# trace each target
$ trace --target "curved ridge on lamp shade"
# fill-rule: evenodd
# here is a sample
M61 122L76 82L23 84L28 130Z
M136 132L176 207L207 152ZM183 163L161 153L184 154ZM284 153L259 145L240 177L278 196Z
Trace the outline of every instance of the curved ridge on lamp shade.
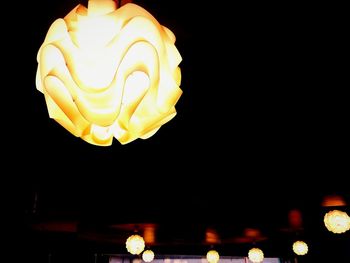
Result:
M176 114L175 105L183 92L179 86L181 82L181 72L178 66L182 59L174 44L175 36L169 29L159 24L153 16L140 6L129 3L117 9L115 2L111 0L100 1L96 0L90 0L87 8L81 5L76 6L64 19L58 19L52 24L40 49L37 56L38 66L36 80L36 88L44 94L50 118L54 119L71 133L94 145L106 146L111 145L114 137L122 144L128 143L138 138L147 139L156 133L162 125L171 120Z

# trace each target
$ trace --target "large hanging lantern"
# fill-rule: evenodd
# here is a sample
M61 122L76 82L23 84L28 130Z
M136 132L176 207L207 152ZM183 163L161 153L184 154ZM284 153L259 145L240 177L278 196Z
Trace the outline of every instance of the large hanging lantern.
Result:
M151 250L145 250L142 255L142 257L143 261L148 262L149 262L153 261L154 257L155 256L153 251Z
M126 247L128 252L134 255L138 255L143 251L145 247L145 243L143 238L139 235L135 234L137 235L131 235L126 241Z
M218 262L220 257L218 252L215 250L209 250L207 253L206 258L209 263L216 263Z
M254 263L259 263L263 261L264 257L263 251L261 249L257 248L253 248L249 250L248 255L249 260L253 262Z
M36 81L37 89L44 94L50 118L54 119L71 133L92 144L103 146L111 145L114 137L122 144L128 143L138 138L146 139L156 133L161 126L173 118L176 114L175 105L183 92L180 88L181 76L179 65L181 57L175 46L175 36L169 29L159 24L153 16L140 6L130 3L118 8L116 2L112 0L90 0L87 8L82 5L78 5L63 19L57 19L51 26L37 56L38 66Z
M327 229L332 232L338 234L343 233L349 230L350 228L350 217L346 214L348 213L341 211L337 210L333 210L325 214L324 219L324 223Z
M308 245L303 241L296 241L295 243L294 241L292 248L295 254L300 255L306 255L308 252Z

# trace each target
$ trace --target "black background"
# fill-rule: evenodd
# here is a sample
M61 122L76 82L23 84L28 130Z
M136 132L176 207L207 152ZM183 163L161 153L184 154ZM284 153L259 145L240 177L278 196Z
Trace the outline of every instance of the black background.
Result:
M335 238L322 229L322 198L328 194L340 194L349 202L349 189L344 181L348 176L349 143L348 112L348 42L342 7L325 5L319 2L314 4L245 2L240 3L191 1L135 1L155 16L159 22L172 30L177 37L176 45L183 58L181 63L183 95L176 106L178 114L173 120L166 124L150 139L138 140L123 146L115 139L111 147L95 147L71 135L48 116L43 95L35 89L36 54L51 23L75 7L80 1L39 1L26 2L12 8L15 18L6 21L9 39L4 50L7 71L4 77L9 81L2 87L5 91L3 102L5 162L10 168L9 177L15 182L4 200L17 210L24 226L34 218L39 221L49 218L77 218L82 221L128 223L142 222L171 223L186 226L196 223L237 226L237 232L245 227L256 226L267 232L287 224L287 212L293 208L301 208L318 250L309 256L319 259L336 255L347 256L348 234ZM39 196L33 213L34 195ZM333 245L331 250L321 249Z

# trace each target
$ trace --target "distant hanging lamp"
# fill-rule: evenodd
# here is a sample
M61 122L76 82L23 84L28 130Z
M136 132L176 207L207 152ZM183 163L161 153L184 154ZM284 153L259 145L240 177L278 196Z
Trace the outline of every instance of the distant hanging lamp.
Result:
M114 137L122 144L128 143L138 138L146 139L156 133L161 126L172 119L176 114L175 105L183 92L179 87L181 80L181 72L178 66L182 59L174 44L175 36L169 29L159 24L153 16L140 6L130 3L119 7L114 0L89 0L87 9L84 5L78 5L63 19L58 19L52 24L40 49L37 56L38 66L36 80L36 88L44 94L50 118L54 119L72 134L94 145L105 146L111 145Z
M128 252L134 255L138 255L143 251L145 247L145 243L143 237L139 236L141 235L134 234L134 235L129 236L127 240L126 241L126 247Z
M257 248L253 248L249 250L248 255L249 260L253 262L254 263L258 263L263 262L264 256L263 251L261 249Z
M350 218L347 213L339 210L333 210L325 214L324 219L324 223L327 229L331 232L338 234L344 233L350 229Z
M301 240L294 242L292 248L295 254L302 256L302 255L306 255L308 252L308 245L303 241L299 241Z
M154 256L155 256L153 251L149 249L147 250L146 250L143 252L142 257L143 261L148 262L152 262L154 258Z
M206 255L206 258L209 263L216 263L218 262L220 258L219 253L215 250L209 250Z

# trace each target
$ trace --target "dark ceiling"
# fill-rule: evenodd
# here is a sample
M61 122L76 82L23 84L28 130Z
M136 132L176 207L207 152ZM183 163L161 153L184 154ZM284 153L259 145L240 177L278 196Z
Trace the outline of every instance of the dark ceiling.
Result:
M183 58L181 65L183 95L176 106L178 115L149 139L136 141L123 146L116 140L111 147L96 147L74 137L48 117L43 95L35 89L36 54L51 23L75 7L80 1L37 1L25 2L19 12L22 16L23 26L13 26L14 44L18 60L11 62L11 77L19 84L11 85L10 96L15 97L20 109L9 108L9 128L5 143L10 146L7 155L14 164L11 168L16 188L11 194L23 220L24 242L28 242L27 251L35 251L35 255L63 247L79 247L80 251L99 252L125 252L122 242L136 224L143 232L146 222L156 230L155 246L164 253L204 253L210 243L205 243L205 233L211 228L217 235L217 245L227 254L243 255L252 240L244 241L244 229L249 228L259 229L266 240L260 242L270 256L291 256L285 245L298 234L311 242L310 261L340 254L345 259L349 245L349 233L334 237L326 231L321 221L326 208L321 206L322 199L328 194L339 194L350 203L350 195L345 180L349 173L348 98L345 94L348 84L345 61L349 61L345 28L338 11L321 5L273 4L248 2L238 3L191 1L133 1L144 7L177 35L176 45ZM301 212L302 220L300 227L292 229L288 215L293 208Z

